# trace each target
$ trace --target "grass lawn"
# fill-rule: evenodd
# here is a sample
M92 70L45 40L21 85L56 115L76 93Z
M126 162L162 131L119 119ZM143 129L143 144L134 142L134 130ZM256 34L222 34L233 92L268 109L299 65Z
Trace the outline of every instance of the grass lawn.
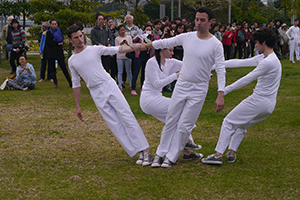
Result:
M130 158L122 148L108 128L96 108L86 87L82 81L81 107L85 120L84 124L77 117L72 91L59 68L58 73L58 89L53 89L53 83L47 81L37 84L36 90L26 91L0 91L0 199L299 199L300 193L300 136L300 63L292 64L286 59L282 63L283 73L275 110L273 114L266 120L248 129L237 153L237 162L232 164L226 162L221 166L203 165L200 160L190 161L183 161L180 155L177 163L168 169L145 167L134 164L138 156ZM192 134L196 143L200 144L204 147L198 151L206 156L214 152L223 118L241 101L252 93L255 82L229 94L225 98L225 109L219 113L215 113L214 104L217 93L216 76L214 72L209 91L203 108ZM151 152L154 156L160 139L160 133L164 125L151 116L144 114L139 107L139 96L130 95L129 85L125 84L124 94L148 140ZM227 85L251 71L253 67L227 70ZM6 60L2 60L0 71L0 81L3 82L10 72L9 65ZM39 56L29 56L28 62L34 65L38 78L39 74L40 62Z

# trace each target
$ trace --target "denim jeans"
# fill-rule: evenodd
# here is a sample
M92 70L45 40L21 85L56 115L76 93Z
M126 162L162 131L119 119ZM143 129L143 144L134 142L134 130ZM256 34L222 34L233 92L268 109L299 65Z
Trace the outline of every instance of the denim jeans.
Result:
M117 60L118 70L118 82L119 88L122 88L122 79L123 69L125 65L125 68L128 78L130 86L131 88L132 80L131 63L131 59L122 59L118 58Z

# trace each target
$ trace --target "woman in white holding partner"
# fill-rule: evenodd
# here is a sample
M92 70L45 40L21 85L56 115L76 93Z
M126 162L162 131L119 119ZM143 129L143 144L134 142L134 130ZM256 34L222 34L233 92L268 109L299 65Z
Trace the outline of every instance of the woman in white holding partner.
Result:
M162 95L162 88L166 85L176 80L179 76L182 65L182 61L175 59L170 58L173 54L173 47L168 49L155 50L155 56L149 59L146 65L145 74L145 79L140 99L140 105L142 110L147 114L151 115L160 121L164 123L166 122L166 117L170 102L171 98L166 97ZM188 141L184 149L184 153L183 160L201 159L204 155L196 153L190 150L192 149L196 150L201 149L201 145L194 144L192 137L190 136ZM151 167L160 167L161 165L157 163L163 163L161 162L154 162ZM141 153L139 160L141 162L143 158Z

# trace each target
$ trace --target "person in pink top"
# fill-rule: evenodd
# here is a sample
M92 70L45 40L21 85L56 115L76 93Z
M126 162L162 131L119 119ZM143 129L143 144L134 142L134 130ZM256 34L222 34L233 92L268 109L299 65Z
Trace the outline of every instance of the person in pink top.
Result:
M230 55L231 51L231 47L232 39L234 38L234 34L231 31L231 25L229 22L226 27L225 33L224 33L222 41L223 46L224 50L224 56L226 60L229 60L231 58Z
M118 53L117 56L118 75L118 84L121 91L123 92L122 83L122 77L124 66L127 74L130 86L131 88L132 80L131 63L131 59L130 59L126 57L125 53ZM131 46L132 44L132 40L131 36L125 34L126 30L125 26L124 25L120 25L119 28L119 32L120 34L121 35L116 38L115 39L115 46L123 46L121 45Z

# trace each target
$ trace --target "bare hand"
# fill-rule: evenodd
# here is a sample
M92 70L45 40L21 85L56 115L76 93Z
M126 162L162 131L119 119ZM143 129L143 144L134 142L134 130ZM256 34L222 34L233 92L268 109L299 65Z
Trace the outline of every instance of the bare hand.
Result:
M291 40L294 40L294 37L291 37Z
M298 46L300 46L300 43L298 43Z
M215 105L216 112L220 112L224 107L224 92L219 91L218 94L218 96L216 100Z
M79 109L81 108L77 109L77 116L80 120L84 122L84 120L82 116L81 109Z
M18 47L16 50L16 53L20 52L20 49Z
M134 44L131 46L133 50L137 52L138 51L143 51L144 45L141 43L137 43L139 44Z

